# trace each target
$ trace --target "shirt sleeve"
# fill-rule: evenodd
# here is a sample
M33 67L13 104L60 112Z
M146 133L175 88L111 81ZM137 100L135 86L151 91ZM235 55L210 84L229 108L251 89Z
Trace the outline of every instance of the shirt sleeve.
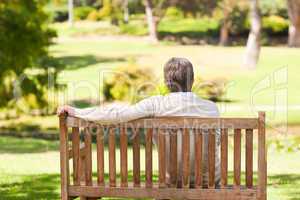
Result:
M150 117L154 116L155 111L155 107L154 103L155 101L154 97L150 97L137 103L137 104L132 105L120 104L113 104L109 106L97 107L83 109L79 109L75 108L74 111L74 116L83 119L90 121L98 121L104 123L120 123L129 121L145 117Z

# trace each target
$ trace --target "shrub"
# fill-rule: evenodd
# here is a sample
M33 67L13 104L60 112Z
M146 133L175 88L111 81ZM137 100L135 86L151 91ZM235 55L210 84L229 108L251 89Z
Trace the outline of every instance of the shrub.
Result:
M205 36L210 36L208 37L216 36L218 35L219 29L219 23L217 20L210 18L192 19L194 18L185 18L180 20L170 19L164 18L160 23L158 27L158 31L160 36L163 37L169 35L179 36L180 37L185 36L193 38L199 38Z
M100 20L99 12L97 10L93 10L95 11L90 12L86 19L92 21L96 21Z
M215 102L226 101L226 99L223 99L224 96L226 92L226 87L225 87L227 82L225 79L221 78L207 81L208 80L202 80L201 78L197 77L193 86L193 92L205 99L207 99Z
M180 8L174 7L171 7L167 8L167 9L165 13L165 17L168 18L176 19L180 19L184 18L184 14L182 10Z
M82 20L86 19L91 12L96 11L96 9L92 7L86 6L82 7L76 7L74 10L74 18L78 20Z
M288 13L287 9L287 5L286 0L262 0L260 3L260 7L262 15L264 16L273 15L277 15L286 18L288 18L287 12Z
M106 18L112 15L113 7L111 1L112 0L103 0L103 7L100 9L99 13L99 17L100 19L105 18Z
M147 24L141 23L132 23L131 20L129 24L121 24L120 27L120 32L126 34L130 35L143 36L148 34L148 29L146 25Z
M115 72L105 79L104 83L103 90L104 99L108 101L118 100L123 101L136 102L151 94L155 90L155 86L151 83L147 82L153 79L154 76L152 71L148 68L143 67L139 67L134 64L129 64L131 65L118 67Z
M263 27L268 33L274 34L283 33L287 33L289 25L289 24L288 20L287 20L282 17L274 15L270 15L272 16L263 17L262 21Z

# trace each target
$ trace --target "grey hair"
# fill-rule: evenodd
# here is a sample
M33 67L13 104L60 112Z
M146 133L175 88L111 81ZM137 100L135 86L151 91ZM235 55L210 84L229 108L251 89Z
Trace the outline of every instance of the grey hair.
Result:
M191 62L188 59L184 58L180 58L172 57L164 66L164 75L165 83L168 88L171 92L190 92L194 81L194 77L193 66Z

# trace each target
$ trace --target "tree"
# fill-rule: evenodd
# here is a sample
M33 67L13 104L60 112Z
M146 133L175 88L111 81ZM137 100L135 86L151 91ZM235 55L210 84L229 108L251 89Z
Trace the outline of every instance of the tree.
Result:
M260 50L260 43L261 23L261 18L259 4L259 0L250 0L250 17L251 25L246 48L246 52L244 60L244 67L248 69L255 69L259 58Z
M123 21L124 19L124 23L126 23L126 25L129 21L129 11L128 4L128 0L124 0L123 3L124 17Z
M166 8L169 2L166 0L144 0L144 2L146 17L148 26L149 34L150 39L154 42L157 42L158 40L157 26L164 15L166 10Z
M290 19L289 34L288 45L291 47L300 47L300 1L298 0L287 0L288 12L289 17Z
M150 38L153 42L157 42L158 41L157 26L158 23L155 18L153 12L153 4L152 0L145 0L145 9L147 21L149 33Z
M223 46L227 45L228 43L230 28L231 24L230 15L236 3L237 3L236 0L224 0L220 2L220 6L222 10L223 14L222 25L221 24L220 35L219 44Z
M51 43L52 38L55 36L55 32L47 28L46 24L48 20L47 15L43 12L43 7L46 1L40 0L13 0L2 0L0 3L0 80L0 107L5 107L9 106L15 109L18 102L22 102L21 110L25 104L29 108L43 108L47 103L48 74L52 76L55 83L56 77L55 68L50 67L48 62L50 58L48 54L48 48Z
M68 0L68 18L69 26L73 26L74 21L73 10L74 4L73 0Z

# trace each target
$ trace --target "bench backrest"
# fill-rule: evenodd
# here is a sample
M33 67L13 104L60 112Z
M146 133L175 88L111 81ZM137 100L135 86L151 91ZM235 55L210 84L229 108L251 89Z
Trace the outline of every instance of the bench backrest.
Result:
M74 196L114 197L151 198L172 198L176 197L189 198L199 198L203 194L203 198L212 197L210 198L223 197L231 198L266 199L266 183L267 179L266 164L265 123L265 112L259 112L259 118L205 118L183 117L147 118L124 123L105 125L98 123L86 121L76 118L60 116L60 143L62 200ZM215 132L218 128L221 133L220 157L221 161L221 177L220 186L215 186L215 165L216 147ZM203 164L203 131L209 131L208 148L208 185L203 185ZM229 133L233 132L233 184L229 184L228 177ZM96 159L97 167L97 181L93 184L92 161L92 136L95 136L97 153ZM157 132L158 178L158 182L154 181L153 163L156 158L152 155L155 150L152 139ZM177 136L179 132L173 130L181 130L182 138L182 166L180 170L177 162ZM257 131L257 184L254 184L253 177L254 156L253 139ZM195 150L195 165L190 167L190 134L194 134ZM241 183L242 141L245 141L245 185ZM145 169L141 170L141 144L145 142ZM190 171L191 167L195 169L195 179L194 184L190 186ZM128 160L128 141L132 141L132 161ZM105 160L105 135L108 135L108 160ZM132 162L133 181L129 181L129 162ZM105 162L108 162L108 180L105 179ZM69 159L72 159L72 182L70 178ZM119 143L120 153L119 161L116 155L116 147ZM168 135L170 143L170 149L166 150L166 139ZM80 140L80 129L83 130L83 146ZM118 160L120 164L120 174L116 173ZM143 141L139 130L144 130L145 137ZM141 178L141 172L145 170L145 178ZM72 128L71 137L68 133L68 128ZM178 170L182 171L182 176L178 177ZM170 171L170 179L166 175L166 171ZM167 162L167 150L170 156ZM244 132L245 139L241 140ZM120 181L116 180L119 174Z

